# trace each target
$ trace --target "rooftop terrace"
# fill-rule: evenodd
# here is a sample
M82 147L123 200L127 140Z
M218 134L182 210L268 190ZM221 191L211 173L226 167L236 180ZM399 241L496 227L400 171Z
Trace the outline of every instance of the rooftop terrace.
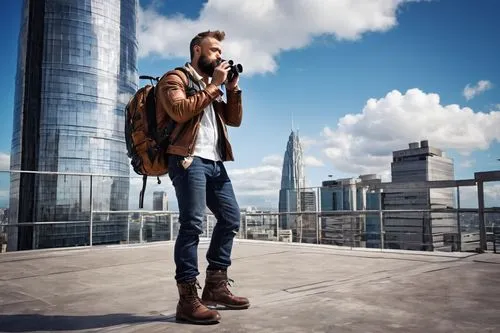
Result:
M0 253L0 332L64 331L78 332L375 332L498 332L500 328L500 256L490 253L481 254L457 252L450 253L338 248L334 246L242 240L236 240L229 277L235 280L232 292L250 297L252 306L247 310L235 311L221 310L222 320L218 325L203 326L175 323L177 292L174 280L173 241L134 245L99 246L88 248L56 249ZM203 258L208 245L206 240L200 243L200 282L203 287L205 263Z

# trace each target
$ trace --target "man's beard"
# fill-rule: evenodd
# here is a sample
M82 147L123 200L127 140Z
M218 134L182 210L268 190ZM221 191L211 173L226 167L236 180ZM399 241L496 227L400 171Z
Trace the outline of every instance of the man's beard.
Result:
M209 58L203 55L202 54L198 60L198 64L197 62L198 67L202 72L210 77L212 77L216 66L215 62L210 62Z

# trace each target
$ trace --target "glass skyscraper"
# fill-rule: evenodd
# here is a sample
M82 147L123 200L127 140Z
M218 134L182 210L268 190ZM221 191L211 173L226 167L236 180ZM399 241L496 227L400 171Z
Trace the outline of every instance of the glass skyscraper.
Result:
M281 182L281 186L279 194L279 212L296 212L298 206L300 210L300 197L296 193L305 187L305 180L303 162L303 151L299 139L298 133L292 131L289 136L283 162ZM290 229L295 220L294 216L290 215L280 215L280 228L285 229Z
M137 49L136 30L137 0L25 0L20 28L11 156L11 169L61 172L88 173L121 176L129 176L129 165L124 138L124 107L137 87ZM33 222L89 221L91 183L90 176L12 173L10 191L10 221L14 223ZM89 224L51 224L10 228L8 249L15 250L89 244ZM128 210L129 179L118 177L94 177L92 181L93 210ZM108 242L120 238L119 229L95 222L93 243Z

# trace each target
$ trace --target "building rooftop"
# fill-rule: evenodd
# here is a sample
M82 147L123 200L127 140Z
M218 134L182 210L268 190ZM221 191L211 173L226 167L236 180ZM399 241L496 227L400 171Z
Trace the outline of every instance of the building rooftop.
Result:
M500 255L491 253L447 253L339 248L334 246L256 241L235 240L233 263L228 276L235 281L231 289L234 293L249 297L252 305L248 310L233 311L221 310L222 320L218 325L202 326L175 323L175 309L178 295L174 280L173 242L165 242L131 245L98 246L90 248L56 249L0 253L0 332L62 331L81 332L320 332L498 332L500 328ZM204 284L206 263L203 258L209 243L205 240L200 243L200 285Z

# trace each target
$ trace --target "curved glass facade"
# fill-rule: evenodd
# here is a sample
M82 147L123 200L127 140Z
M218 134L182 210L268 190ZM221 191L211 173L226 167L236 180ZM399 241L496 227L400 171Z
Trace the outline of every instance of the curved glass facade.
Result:
M123 130L126 103L137 88L137 51L136 26L137 0L25 0L19 43L19 51L11 158L11 169L86 173L129 176L129 160L127 156ZM10 218L11 222L88 221L90 213L90 176L80 176L13 174L11 178ZM9 248L24 249L88 244L88 225L76 226L28 227L19 228L16 234L9 237ZM94 210L128 210L129 179L117 177L95 177L92 181L93 203ZM120 239L119 228L96 230L93 243L113 242L115 238Z

